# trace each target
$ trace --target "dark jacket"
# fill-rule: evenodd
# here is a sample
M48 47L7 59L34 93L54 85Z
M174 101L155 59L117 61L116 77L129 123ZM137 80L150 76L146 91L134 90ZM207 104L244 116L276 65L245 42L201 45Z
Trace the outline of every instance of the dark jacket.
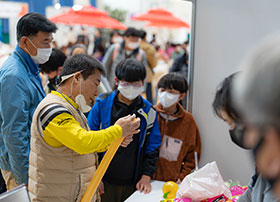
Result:
M170 70L170 72L177 72L182 73L187 79L188 75L188 56L185 51L184 53L178 56L175 60Z

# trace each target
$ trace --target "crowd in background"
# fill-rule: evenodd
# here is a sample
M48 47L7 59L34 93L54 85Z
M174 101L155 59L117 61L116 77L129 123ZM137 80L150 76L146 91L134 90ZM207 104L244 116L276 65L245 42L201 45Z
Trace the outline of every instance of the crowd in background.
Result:
M146 90L146 95L145 96L150 102L155 104L157 100L157 96L153 89L156 89L156 84L163 75L169 72L178 72L188 78L189 50L189 42L187 38L183 44L167 42L168 43L159 45L157 42L156 35L153 34L150 41L147 40L147 35L146 31L137 29L131 27L124 31L112 30L96 29L94 33L89 33L86 28L81 27L81 29L79 33L74 32L71 26L66 37L69 44L58 47L56 41L53 42L53 47L61 50L67 57L77 53L85 53L93 56L105 65L107 79L109 82L111 88L114 89L113 80L114 76L114 66L122 59L133 57L140 58L137 56L138 50L143 56L142 61L145 65L147 69ZM123 49L126 53L121 56L121 53L117 58L115 52L122 52ZM112 47L117 47L119 43L120 48L115 48L119 50L112 51ZM115 63L110 65L109 62ZM184 108L186 104L184 100ZM112 65L113 69L110 69ZM114 62L115 58L116 57L116 61Z

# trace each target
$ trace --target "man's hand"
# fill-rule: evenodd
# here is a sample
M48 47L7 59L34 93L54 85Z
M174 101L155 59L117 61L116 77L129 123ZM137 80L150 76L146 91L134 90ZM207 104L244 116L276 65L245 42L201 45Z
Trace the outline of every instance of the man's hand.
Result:
M140 180L136 185L136 189L140 191L140 192L144 191L145 194L147 194L151 192L151 185L150 183L151 177L146 175L142 175L142 176Z
M129 136L136 134L140 132L140 129L138 129L140 126L140 118L136 118L136 116L134 113L133 115L129 115L121 118L116 121L115 125L120 125L122 128L122 136L124 137L128 136L129 139Z
M133 135L128 135L130 136L126 136L122 142L121 145L123 147L127 147L133 140Z
M98 187L98 191L100 195L104 194L104 184L101 180L100 183Z

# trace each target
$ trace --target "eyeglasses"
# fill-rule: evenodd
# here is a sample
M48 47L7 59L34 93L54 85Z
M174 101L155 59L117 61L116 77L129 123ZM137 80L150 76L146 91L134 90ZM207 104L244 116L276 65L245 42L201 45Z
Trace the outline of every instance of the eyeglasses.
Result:
M120 85L124 87L127 87L132 86L138 88L143 86L143 83L139 81L140 82L132 82L120 81L119 84Z

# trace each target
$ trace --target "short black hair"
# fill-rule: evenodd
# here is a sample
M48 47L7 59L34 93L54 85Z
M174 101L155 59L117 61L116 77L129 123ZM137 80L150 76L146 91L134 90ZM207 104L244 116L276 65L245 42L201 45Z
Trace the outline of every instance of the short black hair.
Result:
M216 92L214 100L212 105L214 112L219 118L223 119L222 114L221 116L221 111L223 111L234 121L238 123L242 122L241 119L233 105L232 94L231 89L232 91L233 80L235 76L239 73L234 73L224 79L222 83L219 86L217 91Z
M140 30L139 33L141 39L144 39L146 37L147 33L146 31L142 30Z
M39 69L40 68L42 72L46 73L50 73L50 72L58 70L59 67L63 66L64 63L67 57L66 56L61 50L54 48L53 47L51 55L49 59L46 63L42 64L39 65Z
M140 35L139 30L136 29L132 27L131 27L127 28L128 29L124 32L123 36L130 37L128 36L140 37Z
M44 16L38 13L29 13L20 18L20 19L17 24L17 41L19 42L22 36L26 36L26 37L35 35L40 31L44 32L55 33L57 29L56 25L52 22L50 21Z
M118 80L124 80L128 82L133 82L141 80L143 82L146 77L146 69L143 63L139 62L138 60L133 58L129 58L121 61L117 64L115 71L115 74Z
M69 75L75 73L79 71L83 71L81 73L83 77L84 81L85 80L96 71L94 70L98 69L104 76L105 72L103 66L98 60L91 56L83 54L78 54L73 56L72 56L66 60L63 66L62 72L61 72L60 76L64 76Z
M188 88L188 83L186 79L183 75L180 74L175 72L171 72L163 76L159 81L157 85L157 88L172 89L177 90L181 93L185 93L187 92L189 87Z

